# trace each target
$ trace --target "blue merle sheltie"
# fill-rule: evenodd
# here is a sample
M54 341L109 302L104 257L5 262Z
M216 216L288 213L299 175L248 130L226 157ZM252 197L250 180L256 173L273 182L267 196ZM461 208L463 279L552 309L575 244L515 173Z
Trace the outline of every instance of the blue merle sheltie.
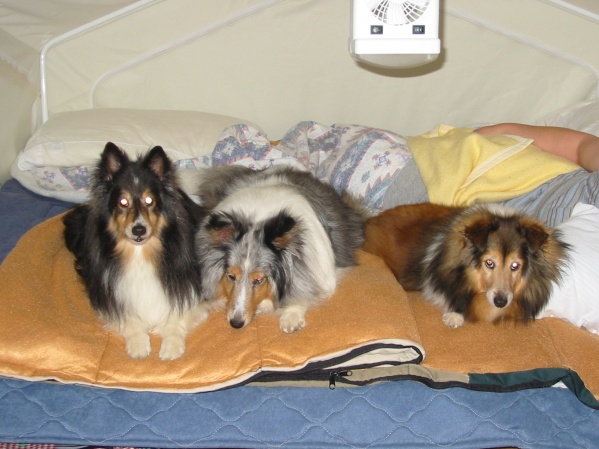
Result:
M161 147L156 146L145 155L132 160L115 144L107 143L92 177L89 203L79 205L70 210L63 219L65 226L64 236L67 247L76 256L75 266L84 283L92 306L111 328L119 332L125 338L127 354L133 358L144 358L151 353L149 332L158 333L162 338L159 357L164 360L176 359L184 353L186 336L189 330L207 317L209 312L202 301L200 269L194 246L194 234L204 215L204 209L192 201L178 186L173 164Z
M329 298L335 290L340 276L356 263L356 251L363 243L363 227L365 216L358 203L337 193L331 186L320 181L309 173L286 167L275 167L257 171L238 166L228 166L210 170L203 175L198 191L201 203L212 211L201 226L197 236L197 246L203 266L204 291L207 297L226 304L228 322L235 328L241 328L249 324L256 313L278 313L280 330L287 333L298 331L306 325L305 313L309 308Z

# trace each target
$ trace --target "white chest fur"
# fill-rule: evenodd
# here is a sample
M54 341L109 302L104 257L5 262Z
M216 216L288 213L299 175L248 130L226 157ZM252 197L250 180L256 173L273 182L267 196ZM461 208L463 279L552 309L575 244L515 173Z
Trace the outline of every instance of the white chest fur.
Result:
M155 266L144 257L142 253L143 247L136 247L129 262L125 267L121 275L117 291L117 299L125 308L127 316L137 318L151 327L161 326L168 319L171 309L169 299L160 282Z

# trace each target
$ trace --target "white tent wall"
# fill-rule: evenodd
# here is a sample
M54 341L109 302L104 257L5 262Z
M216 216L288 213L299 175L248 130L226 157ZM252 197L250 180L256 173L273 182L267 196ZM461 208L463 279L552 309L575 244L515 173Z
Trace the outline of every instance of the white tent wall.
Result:
M8 0L0 3L0 184L10 176L10 167L19 151L23 149L28 139L40 122L39 97L39 56L44 45L54 37L86 23L98 17L119 9L133 2L132 0Z
M0 60L0 93L1 97L0 104L0 183L9 177L11 164L16 157L19 151L23 149L31 133L32 106L37 96L37 89L24 75L15 70L4 61Z
M439 123L461 125L509 120L529 123L558 108L596 96L599 60L594 44L599 36L599 24L595 15L585 16L548 0L442 0L441 34L443 49L440 58L427 66L399 71L376 69L356 63L348 53L349 21L349 0L165 0L155 1L126 16L46 49L48 113L99 107L115 107L194 110L235 116L259 124L273 141L302 119L327 123L355 123L388 129L407 135L422 133ZM3 165L13 160L18 147L4 148L0 176L7 172ZM14 132L14 126L2 126L3 134ZM25 96L28 108L33 101Z

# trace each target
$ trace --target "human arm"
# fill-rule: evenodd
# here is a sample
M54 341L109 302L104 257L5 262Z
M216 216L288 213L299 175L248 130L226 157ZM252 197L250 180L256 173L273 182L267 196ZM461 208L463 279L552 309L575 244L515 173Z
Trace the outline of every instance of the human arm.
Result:
M599 137L586 133L566 128L546 126L537 126L514 123L502 123L494 125L484 126L475 131L483 135L500 134L511 134L533 139L536 146L547 152L563 157L577 163L587 170L592 171L599 170Z

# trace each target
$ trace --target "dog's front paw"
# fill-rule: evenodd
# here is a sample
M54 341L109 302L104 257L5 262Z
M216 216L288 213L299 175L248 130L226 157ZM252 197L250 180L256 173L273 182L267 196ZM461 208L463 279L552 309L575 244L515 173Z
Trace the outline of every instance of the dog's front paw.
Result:
M148 334L144 334L140 333L140 334L131 335L126 337L126 349L129 356L134 359L142 359L147 357L151 352L150 338Z
M288 333L292 333L297 331L301 329L306 326L305 314L305 310L291 307L290 308L283 310L279 322L280 328L283 332Z
M268 299L267 299L260 302L256 310L256 314L269 314L274 312L274 306L272 300Z
M173 360L177 359L183 355L185 351L185 340L175 336L163 338L159 354L160 359L164 361Z
M464 323L464 317L462 314L455 312L446 312L443 316L443 322L449 327L454 329L459 327L463 325Z

